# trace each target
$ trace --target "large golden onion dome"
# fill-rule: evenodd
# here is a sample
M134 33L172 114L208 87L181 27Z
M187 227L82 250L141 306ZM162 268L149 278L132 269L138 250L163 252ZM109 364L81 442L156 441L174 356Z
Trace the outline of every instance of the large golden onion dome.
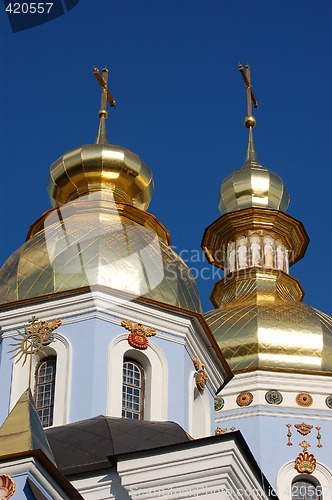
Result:
M257 269L250 269L250 278L245 270L239 272L236 280L231 279L225 283L221 281L215 285L211 298L217 308L204 314L206 320L225 358L234 372L239 372L258 369L321 373L332 373L332 318L325 314L301 302L304 294L297 280L285 273L272 270L266 274Z
M224 278L215 284L210 298L216 309L203 314L225 358L234 372L260 369L332 374L332 317L302 303L304 293L299 282L289 274L289 267L304 256L309 240L303 224L285 213L289 203L289 195L280 177L259 165L253 141L253 128L256 122L251 113L251 102L257 105L250 82L250 67L246 65L246 73L240 64L240 70L246 84L248 100L248 115L244 122L249 131L248 149L244 166L227 177L222 183L218 204L222 216L207 227L203 236L202 247L210 263L224 269Z
M82 146L64 154L51 166L48 188L53 208L45 213L31 226L25 243L7 261L0 270L0 303L7 303L85 287L99 285L126 292L133 297L145 297L164 303L196 311L202 311L196 283L188 268L179 256L172 250L168 232L154 216L146 212L153 193L153 179L151 170L136 154L122 147L108 144L105 122L106 117L107 73L105 68L102 76L98 73L103 93L98 136L95 144Z

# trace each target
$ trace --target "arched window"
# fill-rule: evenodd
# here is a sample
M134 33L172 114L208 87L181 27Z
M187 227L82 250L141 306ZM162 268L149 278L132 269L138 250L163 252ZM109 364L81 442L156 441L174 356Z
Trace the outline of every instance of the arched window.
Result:
M56 369L56 356L50 356L45 358L38 363L35 374L35 397L36 407L42 426L47 427L53 424L54 400Z
M314 484L312 482L305 479L300 479L292 482L292 500L322 500L321 487Z
M122 417L133 419L143 419L144 415L144 374L142 366L138 362L129 359L125 359L123 365L122 403Z

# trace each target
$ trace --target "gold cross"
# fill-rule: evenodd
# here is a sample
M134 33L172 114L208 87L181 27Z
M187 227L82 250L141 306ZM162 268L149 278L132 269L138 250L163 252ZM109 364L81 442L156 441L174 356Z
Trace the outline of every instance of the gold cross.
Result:
M258 108L258 103L254 95L252 88L250 76L250 67L248 63L246 65L246 71L244 71L244 69L241 63L238 64L238 65L247 89L247 100L248 116L252 116L252 104L253 102L255 108Z
M106 108L107 104L107 100L109 102L110 106L116 108L116 103L111 94L109 90L107 85L108 79L108 70L106 66L102 70L102 76L99 71L97 67L93 67L93 72L97 79L100 85L102 90L101 103L101 108L99 112L99 116L104 115L107 119L107 112Z

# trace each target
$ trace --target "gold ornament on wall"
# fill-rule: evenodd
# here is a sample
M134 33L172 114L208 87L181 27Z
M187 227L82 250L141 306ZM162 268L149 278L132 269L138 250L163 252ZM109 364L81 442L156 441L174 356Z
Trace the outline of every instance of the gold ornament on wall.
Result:
M320 426L316 426L317 434L317 441L318 439L317 447L320 448L322 447L322 444L320 443L321 437L320 431L321 427Z
M199 391L204 391L206 382L208 380L208 376L205 370L205 365L201 363L197 357L196 356L193 360L194 365L196 370L195 375L195 379L196 385Z
M286 426L288 429L287 435L288 439L287 445L290 446L292 446L291 438L292 434L291 429L290 431L291 425L292 424L286 424Z
M221 435L227 432L228 429L227 428L223 428L217 427L215 430L215 435L218 436L216 435Z
M296 424L294 425L298 432L302 435L306 435L310 433L313 427L313 425L306 424L303 422L300 424Z
M44 348L46 347L55 340L52 334L62 323L62 320L56 319L51 322L47 320L40 320L34 315L28 325L24 325L24 332L17 330L19 335L12 338L15 342L8 345L15 347L9 351L14 353L11 359L19 356L15 362L16 364L23 358L22 367L26 362L28 357L30 357L29 384L29 388L31 384L32 356L41 353L46 355Z
M138 322L133 324L130 320L122 320L121 325L122 326L131 332L128 336L128 343L133 347L137 349L143 350L147 349L149 343L147 337L154 336L156 335L156 329L149 327L145 328L142 323Z
M312 396L308 393L299 393L296 397L296 403L300 406L304 407L308 407L312 405L313 401L313 400Z
M13 480L9 475L5 474L0 474L0 498L4 500L6 500L13 496L15 492L16 488L15 482Z
M309 454L308 452L303 452L305 453L299 453L299 454L295 461L295 469L300 473L307 473L311 474L315 470L316 466L316 460L313 454Z
M248 406L252 403L253 399L253 394L250 392L242 392L237 396L236 401L237 405L242 407L244 406Z

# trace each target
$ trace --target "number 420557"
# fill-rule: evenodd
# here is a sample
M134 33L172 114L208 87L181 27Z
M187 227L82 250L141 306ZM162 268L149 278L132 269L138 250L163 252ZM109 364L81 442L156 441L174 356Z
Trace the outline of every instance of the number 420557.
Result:
M46 3L42 2L40 3L21 3L23 4L17 3L9 3L7 7L6 6L6 11L12 14L28 14L26 13L35 14L42 14L44 13L49 14L54 3Z

